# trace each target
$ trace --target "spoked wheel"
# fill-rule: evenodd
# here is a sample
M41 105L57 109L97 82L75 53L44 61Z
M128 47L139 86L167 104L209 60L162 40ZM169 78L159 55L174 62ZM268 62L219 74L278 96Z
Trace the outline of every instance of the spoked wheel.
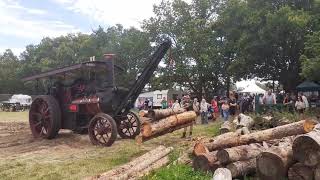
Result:
M49 139L56 137L61 126L61 113L59 105L57 101L54 97L46 95L41 95L43 96L39 96L32 102L29 113L29 122L31 130L32 133L34 137L41 137Z
M114 120L111 116L108 115L103 113L98 114L92 118L89 124L88 132L90 140L94 145L110 146L113 144L117 137L117 128L116 124Z
M123 138L135 138L138 134L139 136L140 130L140 122L139 118L135 113L131 112L130 111L127 115L127 118L121 119L118 123L118 131L119 135Z

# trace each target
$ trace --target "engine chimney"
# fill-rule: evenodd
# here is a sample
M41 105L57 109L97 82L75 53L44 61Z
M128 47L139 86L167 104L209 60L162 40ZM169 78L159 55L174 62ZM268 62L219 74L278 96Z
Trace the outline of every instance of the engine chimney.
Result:
M107 66L105 67L107 67L106 72L106 79L105 79L108 85L108 87L112 87L113 89L114 85L114 60L115 54L104 54L104 60Z

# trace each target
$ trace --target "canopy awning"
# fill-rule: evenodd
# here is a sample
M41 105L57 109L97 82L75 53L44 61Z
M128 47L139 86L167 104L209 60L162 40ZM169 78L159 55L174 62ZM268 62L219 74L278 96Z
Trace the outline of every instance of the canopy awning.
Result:
M265 90L261 88L257 85L254 83L255 84L251 84L247 86L244 90L240 91L242 93L251 93L260 94L264 94L266 91Z
M300 91L320 91L320 85L316 83L309 81L305 81L303 82L296 87L297 90Z

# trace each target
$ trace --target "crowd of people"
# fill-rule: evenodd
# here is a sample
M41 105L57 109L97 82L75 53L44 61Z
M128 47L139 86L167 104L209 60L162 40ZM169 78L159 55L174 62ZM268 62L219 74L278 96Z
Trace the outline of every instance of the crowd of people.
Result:
M309 108L309 103L307 97L303 93L299 93L297 97L293 94L285 94L281 93L277 94L270 90L264 94L260 94L238 93L230 91L227 96L214 96L209 103L204 97L199 101L196 97L191 101L190 95L186 95L181 98L174 101L169 101L165 98L162 99L161 104L161 108L164 109L170 108L174 109L179 108L184 108L188 110L193 110L201 116L201 124L207 124L209 118L215 120L220 117L227 121L234 116L240 113L246 113L253 112L259 108L263 107L267 107L267 109L272 109L273 105L280 104L284 106L288 111L293 112L304 113L305 110ZM144 109L148 109L152 108L152 101L147 99L144 103Z

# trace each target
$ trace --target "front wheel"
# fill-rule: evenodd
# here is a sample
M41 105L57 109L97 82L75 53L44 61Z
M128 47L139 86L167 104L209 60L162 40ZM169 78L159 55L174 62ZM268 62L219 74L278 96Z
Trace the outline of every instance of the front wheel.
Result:
M128 138L132 139L136 137L136 136L140 134L140 128L141 125L139 117L135 113L131 112L129 112L126 117L125 117L118 122L118 132L120 136L120 137L124 138Z
M111 146L113 144L117 137L117 127L115 122L113 118L110 116L106 114L102 113L99 113L93 117L90 121L88 131L89 137L91 142L95 145L107 146Z

